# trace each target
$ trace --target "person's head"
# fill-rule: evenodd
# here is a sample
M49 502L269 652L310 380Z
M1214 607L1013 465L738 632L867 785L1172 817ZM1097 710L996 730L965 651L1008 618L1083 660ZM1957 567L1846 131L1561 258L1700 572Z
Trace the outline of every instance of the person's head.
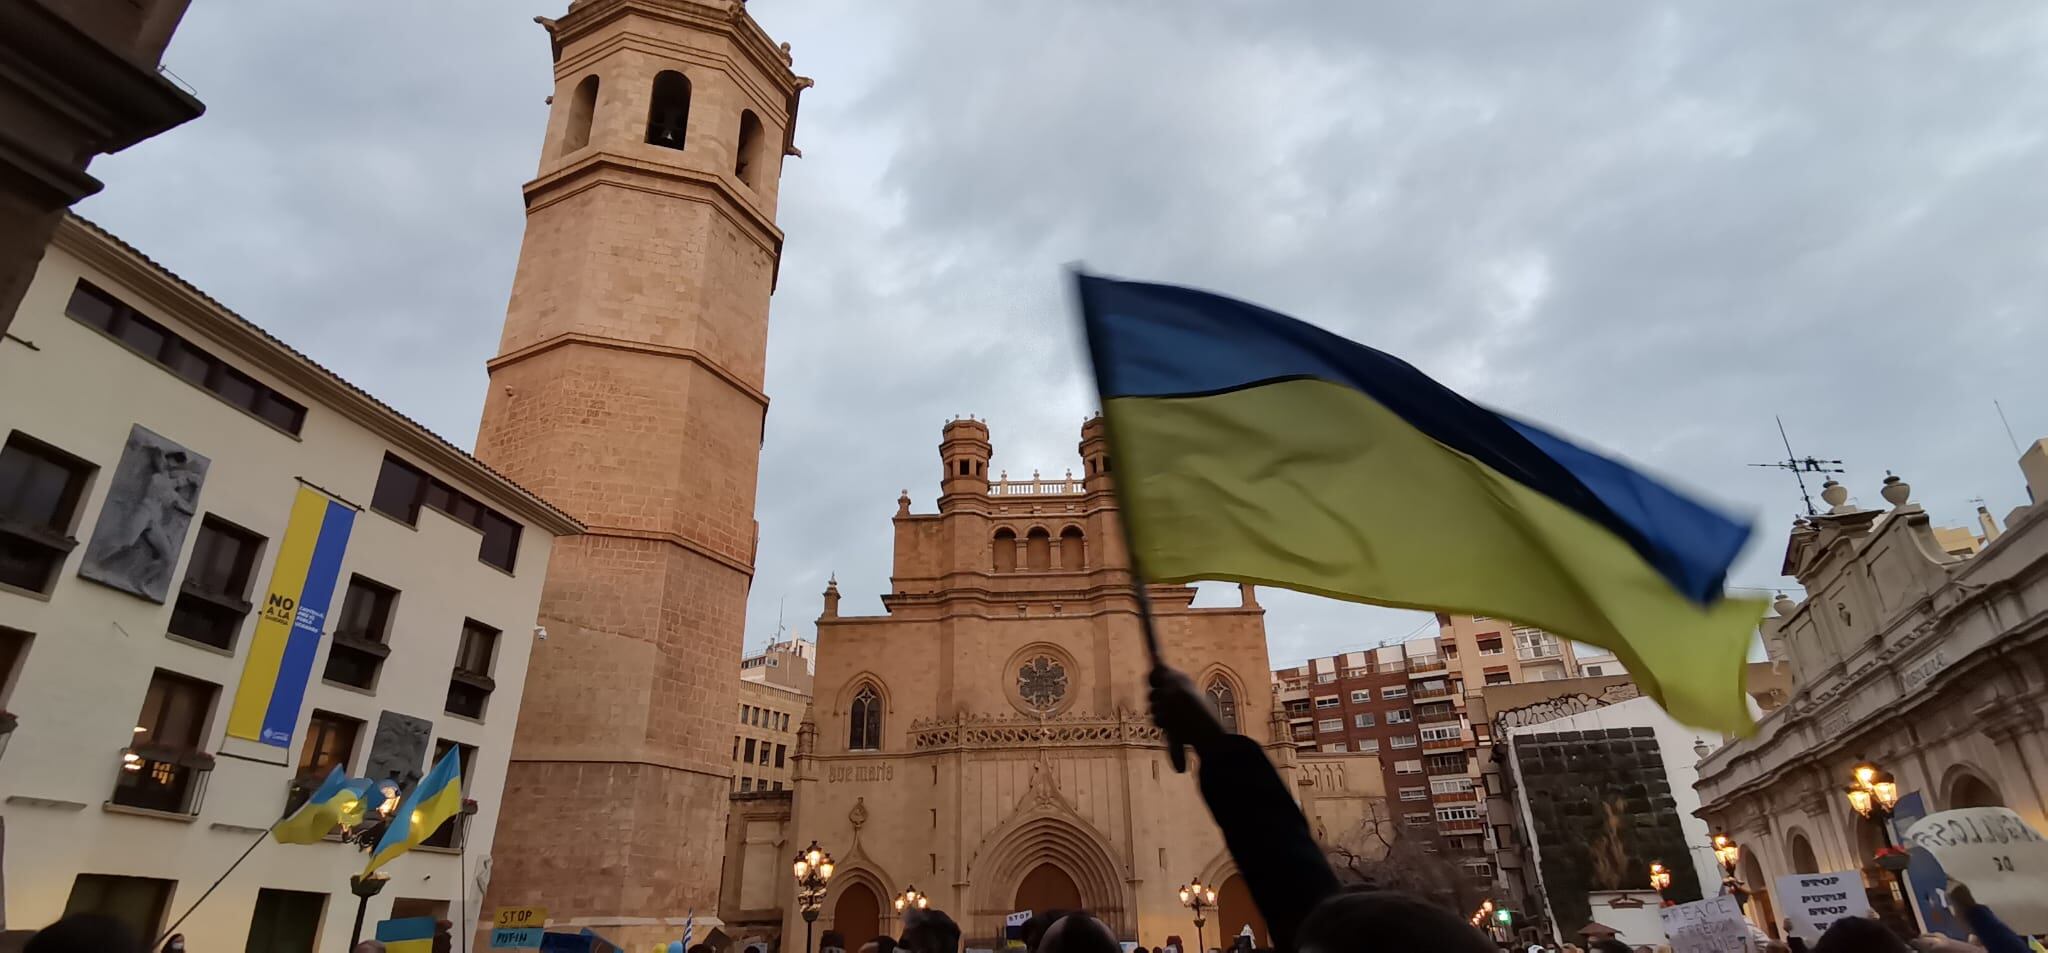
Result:
M1368 950L1429 950L1435 953L1484 953L1494 946L1466 920L1410 894L1393 891L1360 891L1335 894L1316 905L1302 921L1297 931L1296 945L1300 953L1349 953Z
M1813 948L1814 953L1910 953L1911 947L1878 921L1861 917L1847 917L1835 921L1822 935Z
M1020 930L1020 936L1028 951L1036 953L1043 936L1054 923L1075 911L1062 909L1036 912L1024 922Z
M1099 920L1084 911L1075 911L1061 917L1049 926L1042 937L1037 953L1120 953L1121 947L1113 933Z
M1615 938L1610 937L1592 941L1588 947L1589 953L1634 953L1629 946Z
M868 941L861 946L860 953L894 953L897 947L896 939L885 935L879 935ZM710 953L708 947L703 953ZM692 953L699 953L693 948Z
M835 930L827 930L820 936L819 947L820 951L835 950L845 953L846 947L846 942L842 934Z
M917 909L905 912L903 933L896 945L913 953L958 953L961 935L961 929L948 915L938 909Z
M23 947L23 953L140 953L144 948L140 939L123 923L112 918L93 914L76 914L62 918L37 932Z

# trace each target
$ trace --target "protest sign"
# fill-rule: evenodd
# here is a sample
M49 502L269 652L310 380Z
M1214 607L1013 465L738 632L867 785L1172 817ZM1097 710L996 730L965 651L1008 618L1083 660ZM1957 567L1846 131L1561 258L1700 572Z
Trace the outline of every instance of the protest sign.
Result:
M2013 930L2023 934L2048 933L2048 840L2029 826L2011 809L1997 807L1956 809L1927 815L1904 833L1909 844L1931 853L1951 879L1967 885L1976 902L1990 909Z
M1757 953L1740 906L1734 897L1724 895L1660 909L1660 916L1664 931L1674 953Z
M1834 920L1869 914L1871 908L1859 873L1851 871L1817 874L1795 874L1779 877L1776 881L1777 899L1791 925L1791 932L1813 944Z

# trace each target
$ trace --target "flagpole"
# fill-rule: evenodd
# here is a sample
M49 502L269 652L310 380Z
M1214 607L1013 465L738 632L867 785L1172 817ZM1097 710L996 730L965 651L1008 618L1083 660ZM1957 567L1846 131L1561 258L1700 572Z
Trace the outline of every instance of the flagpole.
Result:
M259 846L269 837L276 825L275 823L269 828L264 829L235 862L201 894L185 912L181 915L151 943L150 949L154 950L160 947L176 930L214 891Z
M466 889L469 875L466 860L468 814L458 812L458 864L459 876L458 927L461 931L460 938L461 950L466 953L468 935L474 932L475 923L473 919L467 917L467 893Z

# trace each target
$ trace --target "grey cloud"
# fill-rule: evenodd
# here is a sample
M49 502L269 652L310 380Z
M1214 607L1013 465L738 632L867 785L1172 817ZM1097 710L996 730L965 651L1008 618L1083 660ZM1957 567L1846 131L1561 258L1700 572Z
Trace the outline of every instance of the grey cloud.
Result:
M1072 466L1079 422L1094 406L1064 297L1062 263L1215 288L1283 309L1401 355L1469 394L1671 475L1760 522L1735 582L1774 587L1783 529L1799 504L1784 474L1745 466L1781 456L1770 416L1783 412L1801 450L1849 461L1849 486L1869 502L1886 467L1905 474L1938 517L1961 523L1980 494L2000 513L2025 499L1989 401L2002 399L2022 440L2048 433L2042 351L2048 185L2043 180L2048 15L2032 4L1688 4L1502 3L1474 11L1431 4L1086 2L875 4L839 0L752 0L752 11L814 77L797 135L807 157L785 163L781 217L789 238L771 325L770 416L759 497L762 539L749 636L813 616L826 574L837 570L849 611L876 611L889 571L889 515L902 488L926 511L936 491L938 427L955 412L989 418L1001 466L1015 475ZM111 187L85 211L258 321L464 445L472 435L520 235L518 186L533 170L548 83L547 50L527 8L478 2L279 11L269 4L196 4L170 58L210 105L205 119L94 167ZM1408 633L1418 616L1275 593L1264 598L1276 662Z

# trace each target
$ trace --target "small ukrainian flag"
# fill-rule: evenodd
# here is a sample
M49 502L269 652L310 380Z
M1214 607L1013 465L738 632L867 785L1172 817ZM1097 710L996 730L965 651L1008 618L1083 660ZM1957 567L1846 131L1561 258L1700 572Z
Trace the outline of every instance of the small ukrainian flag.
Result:
M320 842L337 824L350 826L361 821L364 810L364 797L371 783L366 779L348 780L338 764L326 779L309 797L307 801L277 824L271 832L278 843L305 844Z
M372 853L362 876L367 876L379 867L421 843L450 818L461 812L463 804L458 749L452 746L405 798L391 818L388 826Z
M1149 582L1232 580L1396 607L1505 617L1616 652L1642 689L1686 724L1741 734L1753 729L1744 689L1745 663L1763 602L1722 598L1725 573L1748 536L1749 528L1627 467L1520 420L1478 406L1394 357L1264 308L1197 290L1078 274L1079 298L1135 565Z

